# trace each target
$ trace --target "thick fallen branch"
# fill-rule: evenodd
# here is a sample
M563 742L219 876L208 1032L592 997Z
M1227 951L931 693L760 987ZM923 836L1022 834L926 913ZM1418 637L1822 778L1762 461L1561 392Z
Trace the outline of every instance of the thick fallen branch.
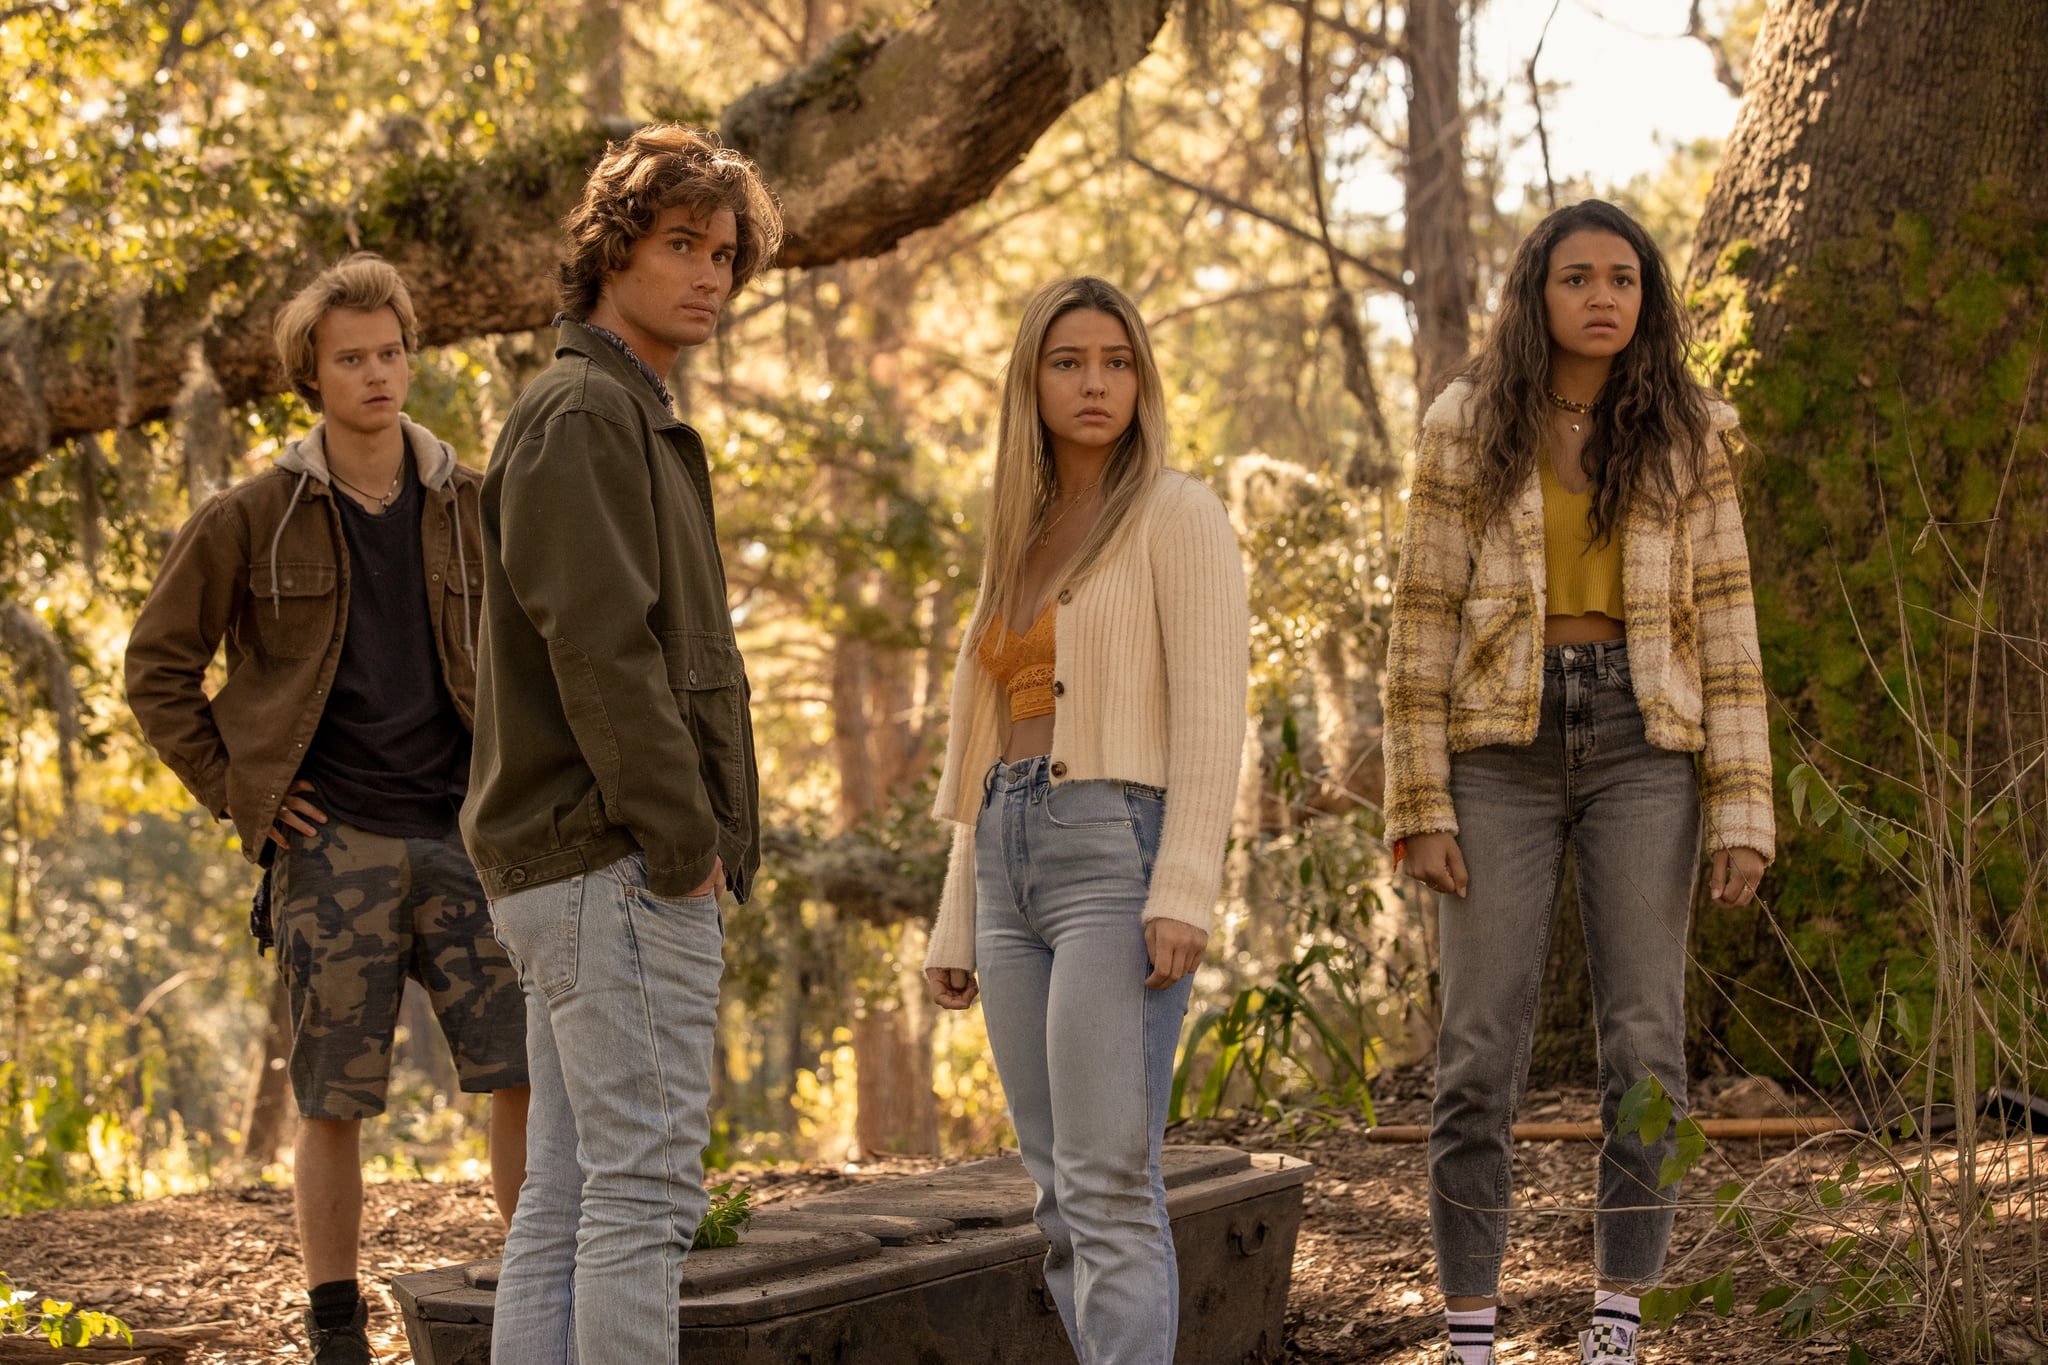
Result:
M1711 1119L1697 1120L1706 1137L1728 1139L1776 1137L1802 1138L1838 1131L1855 1131L1855 1125L1832 1116L1810 1117ZM1521 1122L1512 1126L1515 1141L1551 1141L1598 1140L1603 1136L1601 1124L1597 1120L1581 1121ZM1381 1125L1367 1130L1368 1141L1386 1143L1411 1143L1428 1141L1428 1125Z
M110 1365L182 1365L192 1351L225 1333L234 1324L226 1321L156 1330L135 1329L132 1344L102 1342L89 1347L52 1348L42 1338L0 1337L0 1365L70 1365L74 1362Z
M543 326L551 315L558 226L606 138L595 129L501 151L481 163L427 159L394 166L355 206L308 212L293 240L194 265L185 283L124 302L60 288L30 313L0 314L0 479L29 469L54 445L78 435L165 416L177 399L196 345L231 405L280 391L267 328L277 306L318 268L357 246L384 252L409 276L429 345ZM723 135L757 159L785 206L790 234L781 265L809 266L876 253L986 197L1073 102L1143 57L1163 24L1169 0L939 0L893 32L848 34L811 63L742 97L722 116Z

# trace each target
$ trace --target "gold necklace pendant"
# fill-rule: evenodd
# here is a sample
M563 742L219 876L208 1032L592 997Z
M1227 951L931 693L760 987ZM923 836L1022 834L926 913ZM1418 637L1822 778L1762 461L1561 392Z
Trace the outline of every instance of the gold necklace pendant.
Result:
M1546 394L1550 402L1558 409L1581 416L1590 413L1594 405L1593 402L1579 402L1565 398L1553 389L1546 388ZM1582 430L1582 424L1575 421L1569 424L1571 432L1578 433Z
M1072 499L1054 515L1041 532L1035 543L1037 547L1042 548L1048 544L1053 530L1082 498L1100 484L1103 476L1098 475L1097 479L1076 493Z

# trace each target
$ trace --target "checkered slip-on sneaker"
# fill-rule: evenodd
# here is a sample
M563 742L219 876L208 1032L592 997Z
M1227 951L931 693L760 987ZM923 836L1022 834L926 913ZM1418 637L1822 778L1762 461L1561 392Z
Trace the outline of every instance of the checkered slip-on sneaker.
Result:
M1457 1349L1446 1344L1440 1365L1465 1365L1464 1358L1458 1354ZM1483 1365L1495 1365L1495 1357L1490 1347L1484 1358Z
M1623 1329L1607 1323L1600 1323L1582 1332L1580 1336L1582 1365L1637 1365L1632 1336Z

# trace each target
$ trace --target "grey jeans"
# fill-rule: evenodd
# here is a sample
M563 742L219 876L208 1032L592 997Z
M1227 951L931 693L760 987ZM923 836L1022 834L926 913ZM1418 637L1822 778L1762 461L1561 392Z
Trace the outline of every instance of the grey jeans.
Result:
M1431 1214L1440 1288L1448 1297L1497 1294L1512 1190L1511 1128L1527 1077L1532 1032L1567 840L1572 847L1594 1002L1603 1131L1595 1225L1595 1271L1604 1279L1648 1285L1660 1274L1674 1219L1675 1188L1658 1188L1659 1166L1675 1145L1670 1132L1655 1146L1614 1131L1619 1100L1636 1081L1654 1073L1682 1112L1685 1101L1684 988L1689 912L1701 851L1701 807L1693 755L1650 746L1633 693L1625 642L1546 648L1539 732L1529 746L1490 746L1452 756L1451 791L1470 883L1466 897L1443 897L1440 910L1443 1016L1429 1153Z

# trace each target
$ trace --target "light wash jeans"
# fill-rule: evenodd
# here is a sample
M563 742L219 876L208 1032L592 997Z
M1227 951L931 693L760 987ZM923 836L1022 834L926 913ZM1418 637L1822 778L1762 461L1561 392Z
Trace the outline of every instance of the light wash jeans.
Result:
M670 900L647 891L644 859L636 853L601 870L508 895L491 904L497 934L517 964L527 1003L527 1041L532 1087L527 1134L526 1174L504 1251L492 1341L493 1365L673 1365L677 1360L681 1267L708 1201L702 1185L722 936L716 895Z
M1050 1242L1043 1273L1081 1365L1166 1365L1175 1353L1179 1280L1159 1156L1176 1047L1193 982L1188 977L1159 992L1143 986L1150 972L1141 919L1165 811L1164 793L1141 784L1101 780L1052 784L1046 757L996 765L988 775L976 832L977 962L988 1033L1024 1162L1039 1191L1034 1218Z
M1468 895L1440 900L1443 1014L1429 1155L1431 1219L1441 1291L1452 1297L1497 1294L1511 1194L1511 1126L1523 1091L1565 846L1571 841L1593 993L1603 1131L1594 1227L1596 1272L1603 1279L1650 1285L1660 1274L1673 1223L1676 1188L1658 1188L1659 1166L1675 1145L1671 1132L1651 1147L1615 1129L1619 1100L1634 1083L1654 1073L1682 1113L1685 1104L1684 991L1689 910L1700 859L1702 813L1693 755L1650 746L1632 689L1625 642L1546 648L1539 732L1528 746L1495 745L1452 755L1451 794L1469 878Z

